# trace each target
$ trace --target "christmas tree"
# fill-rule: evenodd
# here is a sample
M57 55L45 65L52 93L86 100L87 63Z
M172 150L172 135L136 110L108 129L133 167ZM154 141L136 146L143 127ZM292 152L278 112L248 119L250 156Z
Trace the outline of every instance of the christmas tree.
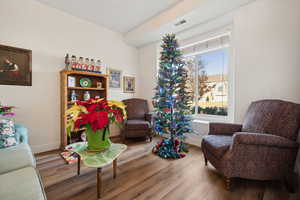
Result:
M188 74L180 51L178 48L178 43L174 34L169 34L163 37L162 49L160 59L160 67L158 75L158 81L154 98L153 99L153 103L155 110L154 125L155 123L154 129L156 133L165 137L164 139L153 148L153 152L164 158L180 158L184 156L183 152L185 148L182 142L185 133L191 132L190 121L189 113L190 115L191 96L187 89Z

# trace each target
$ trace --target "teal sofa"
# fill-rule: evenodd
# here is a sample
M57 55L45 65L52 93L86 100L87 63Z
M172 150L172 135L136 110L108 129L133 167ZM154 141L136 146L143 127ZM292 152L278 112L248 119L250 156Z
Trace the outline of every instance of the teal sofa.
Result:
M17 136L18 145L0 150L0 199L3 200L46 200L46 196L43 187L40 176L36 168L36 162L30 147L28 144L28 139L27 128L20 125L16 125L15 128Z

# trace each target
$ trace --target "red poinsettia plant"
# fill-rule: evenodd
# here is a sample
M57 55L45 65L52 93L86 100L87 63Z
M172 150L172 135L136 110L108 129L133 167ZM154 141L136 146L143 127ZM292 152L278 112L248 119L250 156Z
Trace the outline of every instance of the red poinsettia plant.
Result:
M68 128L71 130L75 128L76 129L86 126L90 126L94 132L95 131L100 130L106 128L109 124L114 123L123 124L123 122L126 117L125 106L122 102L114 101L107 101L103 99L98 98L94 98L87 101L78 101L67 111L68 119Z

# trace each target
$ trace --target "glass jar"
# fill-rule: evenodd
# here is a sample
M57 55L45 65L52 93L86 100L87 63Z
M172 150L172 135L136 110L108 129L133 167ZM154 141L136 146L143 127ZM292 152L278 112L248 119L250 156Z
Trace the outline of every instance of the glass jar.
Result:
M85 71L89 71L90 61L89 63L89 58L86 58L85 61L83 69Z
M95 63L94 59L91 59L89 70L89 71L94 72L95 70Z
M80 57L78 61L77 68L77 70L81 71L82 69L83 71L83 63L84 65L83 57Z
M84 94L83 99L85 100L83 101L88 101L90 99L90 95L89 91L85 91Z
M76 56L72 55L71 60L71 68L72 70L76 70L77 68L77 63L78 65L76 58Z

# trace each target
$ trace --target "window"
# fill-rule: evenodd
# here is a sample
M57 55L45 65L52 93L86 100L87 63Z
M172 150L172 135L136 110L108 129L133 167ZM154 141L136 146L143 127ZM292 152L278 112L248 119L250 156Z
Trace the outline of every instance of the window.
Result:
M223 34L223 35L209 39L203 42L199 42L195 44L184 47L181 47L187 65L186 66L189 72L189 76L188 87L193 96L193 100L192 113L196 115L203 115L221 116L225 117L228 116L228 109L229 107L228 102L229 98L228 79L229 51L229 34Z
M222 93L224 88L223 85L220 85L218 88L218 92Z

